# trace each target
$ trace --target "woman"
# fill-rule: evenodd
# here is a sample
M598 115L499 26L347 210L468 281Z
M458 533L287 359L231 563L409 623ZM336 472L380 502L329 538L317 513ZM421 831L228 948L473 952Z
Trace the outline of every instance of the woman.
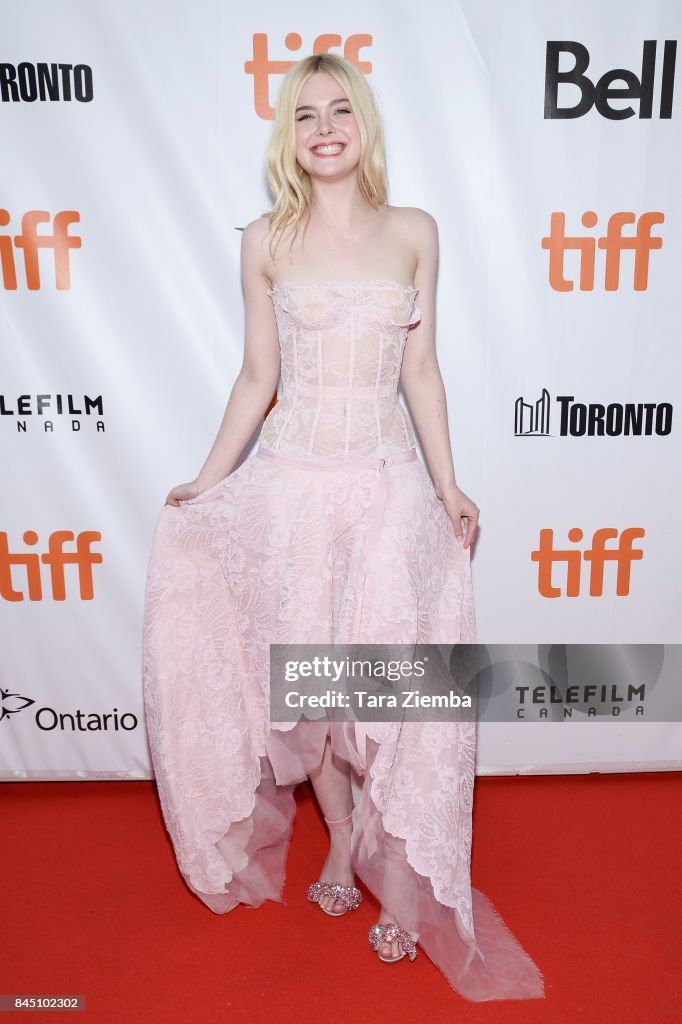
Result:
M145 630L145 703L149 736L161 804L182 873L191 889L216 913L280 898L297 782L309 777L330 832L330 852L307 898L332 917L358 909L354 870L378 899L382 910L369 935L371 947L384 962L416 956L416 939L462 995L474 1000L542 996L542 977L484 897L469 886L475 723L400 723L270 722L268 681L270 644L416 644L474 642L474 621L469 558L479 510L455 483L443 384L434 350L438 242L436 222L426 211L387 206L383 130L370 87L354 66L339 56L315 55L298 62L283 79L267 160L274 210L247 225L242 238L242 271L246 308L244 359L214 445L196 480L173 488L159 517L148 573ZM256 455L234 469L272 397L281 373L283 395L265 419ZM396 397L401 382L429 469L416 456L414 433ZM354 802L351 777L360 793Z

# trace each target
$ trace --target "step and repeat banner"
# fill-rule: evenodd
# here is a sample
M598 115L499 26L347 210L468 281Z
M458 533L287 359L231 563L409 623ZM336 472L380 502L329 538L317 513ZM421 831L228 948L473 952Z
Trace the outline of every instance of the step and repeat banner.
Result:
M292 63L313 52L336 52L355 62L375 90L386 127L391 204L427 208L438 221L441 247L437 339L459 484L482 508L472 565L479 641L526 647L526 664L536 664L540 645L611 645L611 653L646 645L647 657L682 641L682 540L678 526L680 495L682 168L679 39L682 35L682 4L670 2L505 0L350 1L333 12L313 2L253 2L242 12L224 0L22 1L0 11L0 116L3 142L0 199L0 429L2 488L0 535L0 778L150 778L141 683L142 614L146 564L156 517L170 487L197 474L214 438L242 357L244 323L239 263L241 228L270 207L263 165L280 79ZM599 686L586 695L581 722L534 702L532 715L479 725L478 773L650 770L682 766L682 724L618 710ZM588 657L575 684L591 682Z

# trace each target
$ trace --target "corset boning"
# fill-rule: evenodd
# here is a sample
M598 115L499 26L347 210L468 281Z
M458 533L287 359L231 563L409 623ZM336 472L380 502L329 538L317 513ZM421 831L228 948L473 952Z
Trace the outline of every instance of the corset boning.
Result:
M415 448L414 432L397 395L400 369L409 327L421 318L414 301L418 290L389 281L357 284L334 282L312 285L279 285L270 290L274 305L280 343L282 394L264 422L259 445L271 450L323 457L354 455L378 455Z

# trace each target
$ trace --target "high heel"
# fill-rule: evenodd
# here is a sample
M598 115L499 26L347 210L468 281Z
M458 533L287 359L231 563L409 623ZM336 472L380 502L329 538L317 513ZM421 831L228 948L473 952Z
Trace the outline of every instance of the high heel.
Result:
M320 900L326 897L332 897L344 904L344 909L335 912L324 907L319 907L329 916L335 917L342 916L349 910L354 910L358 908L363 896L355 886L345 886L338 883L332 883L319 881L310 885L307 892L308 901L319 904ZM330 830L344 827L352 822L352 814L344 818L335 820L324 819Z

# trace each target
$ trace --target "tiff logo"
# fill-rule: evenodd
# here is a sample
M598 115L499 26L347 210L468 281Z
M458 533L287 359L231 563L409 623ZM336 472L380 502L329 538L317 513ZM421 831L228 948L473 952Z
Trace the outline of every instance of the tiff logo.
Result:
M627 596L630 591L631 562L644 558L642 549L632 548L635 539L644 537L645 531L641 528L630 527L620 532L614 528L603 528L595 530L591 546L583 551L572 549L554 548L554 533L552 529L541 529L538 548L531 552L531 560L538 563L538 590L542 597L553 598L562 596L562 589L553 583L553 568L556 562L566 564L566 597L576 597L580 595L582 561L589 562L589 595L598 597L603 595L605 563L612 560L617 564L616 587L616 596ZM575 545L583 539L583 531L579 527L568 530L568 540ZM608 549L606 543L611 540L617 540L616 546Z
M90 548L93 542L101 541L101 533L94 531L81 532L76 537L72 531L55 531L48 537L48 551L41 554L34 552L13 553L10 549L7 531L0 533L0 597L9 602L19 602L25 600L24 588L16 590L12 572L13 567L20 566L25 569L24 577L28 600L43 601L43 586L41 563L49 567L51 596L56 601L66 601L66 565L75 565L77 570L80 600L92 600L94 596L93 565L103 563L102 553L95 552ZM23 534L23 541L29 548L37 545L39 538L35 531L29 530ZM75 541L75 551L64 551L64 545Z
M619 288L621 257L623 250L634 250L634 269L633 284L634 290L646 290L648 286L649 254L652 249L661 249L663 244L662 237L651 235L652 226L664 222L664 214L659 212L647 212L637 218L635 213L626 211L614 213L609 217L606 234L597 238L586 235L566 235L565 213L556 211L551 214L549 235L542 237L541 245L549 254L549 283L554 290L564 292L574 290L574 281L564 277L564 258L567 250L578 250L580 263L579 285L581 292L594 290L595 277L596 247L605 251L604 270L604 288L608 291L615 291ZM584 227L593 228L598 224L598 215L592 211L586 211L580 219ZM625 224L635 224L636 228L634 236L623 236L622 231Z
M21 235L0 235L0 268L2 275L2 283L5 290L17 290L17 278L14 247L23 251L23 259L27 288L31 290L39 290L41 286L39 262L39 249L49 249L53 251L56 289L67 290L71 288L69 250L81 247L81 237L69 235L68 230L69 225L80 221L80 214L76 211L62 211L55 214L52 234L38 234L38 225L52 221L50 212L42 210L32 210L23 214L21 222ZM11 218L8 210L0 209L0 227L8 226Z
M246 74L253 77L254 108L257 115L264 120L274 120L274 109L270 106L269 93L270 75L284 75L300 57L289 60L275 60L270 58L268 46L268 34L256 32L253 36L253 57L245 62L244 67ZM311 46L307 46L307 52L318 54L326 53L335 47L342 48L342 55L356 66L359 71L367 75L372 72L372 62L360 60L360 51L372 45L373 37L368 34L354 34L347 37L345 43L341 35L334 33L324 33L315 38ZM303 44L302 36L294 31L286 35L284 42L286 49L293 53L299 52Z

